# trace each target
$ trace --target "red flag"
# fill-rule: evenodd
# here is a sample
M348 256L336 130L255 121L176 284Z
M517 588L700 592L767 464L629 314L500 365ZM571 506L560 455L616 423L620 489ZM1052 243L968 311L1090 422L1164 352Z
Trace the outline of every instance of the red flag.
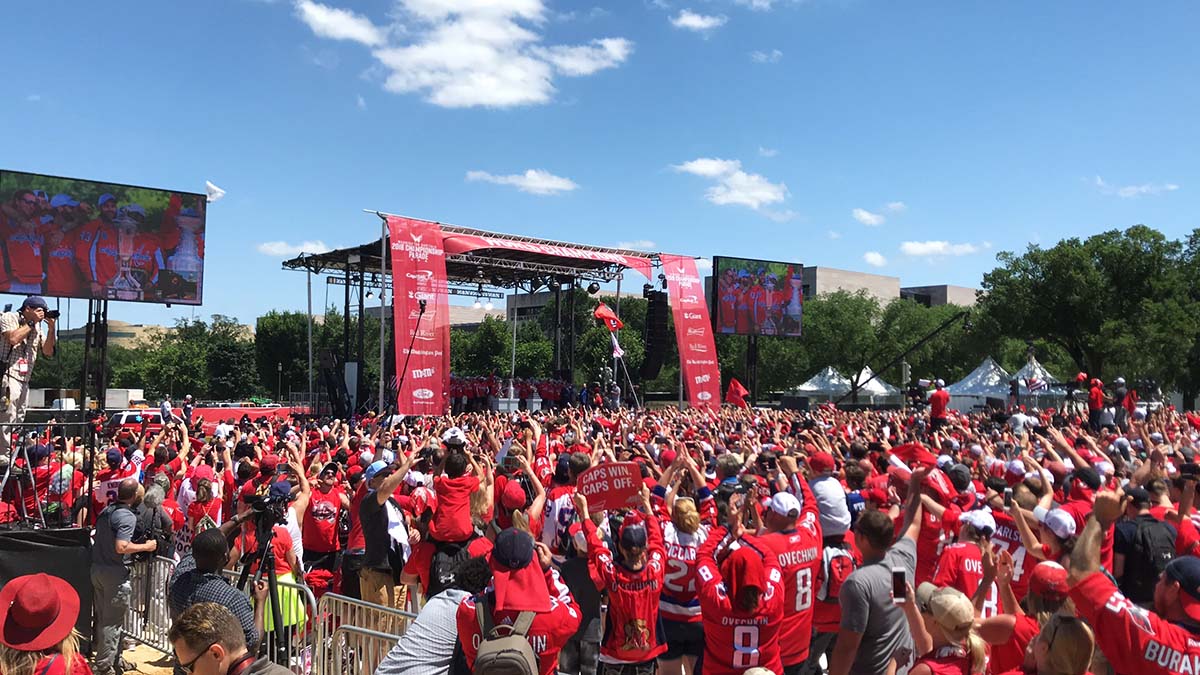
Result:
M731 378L725 398L725 402L744 408L749 408L745 398L750 392L735 378Z
M605 324L612 333L624 327L623 323L617 316L605 303L599 303L594 313L594 317Z
M1138 398L1137 393L1135 389L1130 389L1127 394L1123 402L1123 404L1129 415L1132 416L1135 414Z
M908 466L913 467L920 465L924 465L930 467L936 467L937 461L937 456L932 453L921 444L917 442L911 442L891 449L891 454L896 457L904 461Z

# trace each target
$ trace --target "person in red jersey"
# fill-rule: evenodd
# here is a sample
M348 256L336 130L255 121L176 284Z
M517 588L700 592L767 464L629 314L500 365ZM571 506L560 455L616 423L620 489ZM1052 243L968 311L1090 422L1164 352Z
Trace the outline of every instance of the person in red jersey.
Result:
M955 588L968 597L974 598L978 590L982 595L981 618L985 619L996 615L999 611L998 591L992 582L980 590L984 574L982 558L985 549L991 550L990 539L997 527L990 510L967 511L959 517L960 527L958 543L948 546L942 551L933 580L934 586Z
M909 583L907 600L901 603L913 638L915 653L920 654L908 675L981 675L987 671L987 645L974 631L975 612L971 602L965 595L953 588L938 588L926 581L914 594Z
M993 667L992 672L1002 675L1092 675L1089 669L1093 657L1096 640L1095 635L1087 623L1077 617L1063 614L1054 614L1037 634L1023 667L1002 671Z
M105 192L97 200L97 208L99 212L99 217L86 223L76 231L76 248L74 258L77 265L79 274L89 286L92 295L97 296L103 294L103 287L93 276L90 260L93 243L98 240L104 240L115 239L116 235L114 220L116 216L118 207L115 197L111 194Z
M722 333L731 334L735 332L737 324L737 311L738 293L734 284L730 282L724 282L721 289L719 298L720 306L718 314L720 321L719 331Z
M45 240L44 256L46 269L45 290L47 295L58 297L78 297L86 295L84 285L76 261L77 233L82 224L81 208L86 210L87 206L76 203L74 207L69 200L54 210L52 222L44 224L43 233Z
M94 478L92 497L92 513L97 514L109 504L115 502L120 483L127 478L136 478L139 472L138 467L125 459L119 447L114 447L107 450L105 456L105 468L97 473Z
M187 521L193 535L197 534L205 530L220 526L223 521L223 501L217 497L216 484L217 478L213 467L206 464L201 464L195 468L191 477L192 484L195 488L195 498L187 505Z
M459 606L456 617L459 640L468 667L474 669L478 649L484 638L480 626L480 614L494 626L512 625L524 612L532 612L534 616L526 637L538 659L539 675L553 675L556 671L559 653L566 642L578 629L581 619L579 609L569 589L562 583L553 567L550 551L544 544L535 543L530 534L511 528L499 533L489 559L493 574L492 585L482 593L465 598Z
M359 575L365 555L365 538L360 517L360 507L368 492L368 487L363 478L363 466L356 464L351 466L347 472L347 483L351 493L349 514L350 526L345 552L342 561L342 573L341 594L356 599L361 597L359 581Z
M1093 508L1094 493L1102 487L1102 480L1096 469L1089 466L1074 469L1070 475L1067 485L1065 499L1060 508L1072 517L1076 524L1076 533L1082 531ZM1109 527L1104 534L1101 551L1101 560L1106 569L1113 570L1115 527Z
M773 547L783 576L783 620L780 630L781 661L786 675L798 675L808 657L812 631L816 581L822 562L822 535L816 498L805 480L799 479L792 482L801 489L802 501L790 492L778 492L772 497L763 513L764 528L759 537ZM789 476L795 475L795 457L780 457L781 465Z
M482 470L471 455L463 451L467 439L460 429L454 427L447 431L443 440L448 451L442 463L434 472L434 486L437 496L437 506L429 526L430 539L443 543L465 542L471 538L473 533L470 509L470 498L472 493L480 489L480 477Z
M15 200L20 208L19 217L10 219L5 233L6 263L9 269L9 293L38 294L43 291L44 269L43 259L45 239L42 227L52 221L52 215L38 216L36 208L27 206L25 201L31 197L31 193L21 197L19 192ZM57 195L55 206L73 203L67 195Z
M1002 553L996 581L1000 591L1003 613L979 622L977 629L981 637L992 646L990 665L992 672L1001 672L1019 668L1025 661L1027 649L1043 626L1064 607L1068 591L1067 570L1057 563L1046 561L1037 565L1029 575L1029 591L1023 608L1017 600L1012 581L1015 566L1010 556Z
M334 571L340 568L339 552L338 525L341 513L350 507L350 499L342 490L337 480L340 469L338 464L331 462L323 466L318 477L316 489L312 491L305 517L302 524L302 538L304 546L304 562L307 568Z
M1101 491L1095 495L1094 508L1072 554L1069 568L1070 596L1075 605L1077 615L1091 626L1102 652L1117 673L1144 675L1162 675L1200 672L1200 558L1185 556L1172 560L1160 577L1154 593L1154 611L1145 610L1127 599L1101 567L1101 545L1104 535L1122 515L1125 509L1125 496L1119 491Z
M737 333L742 334L749 334L753 328L751 312L751 302L752 298L750 292L749 277L745 277L740 279L738 284L735 288L735 294L737 299L735 304L736 328Z
M642 488L642 513L632 512L627 514L615 536L619 555L617 559L602 539L595 523L591 520L586 496L578 491L574 497L577 512L587 541L589 572L598 590L608 593L608 611L600 651L600 672L605 675L654 675L657 670L656 658L667 649L659 618L659 597L663 588L666 561L662 533L656 519L652 517L649 490Z
M948 421L948 406L950 397L949 393L945 388L945 384L943 380L939 379L935 381L935 391L929 395L930 427L930 431L937 431L945 425Z
M745 521L754 504L743 495L734 495L729 502L728 527L715 529L698 552L697 569L701 610L706 640L703 667L704 675L730 675L761 666L779 674L783 671L780 655L779 630L782 624L784 586L774 549L759 538L745 534Z

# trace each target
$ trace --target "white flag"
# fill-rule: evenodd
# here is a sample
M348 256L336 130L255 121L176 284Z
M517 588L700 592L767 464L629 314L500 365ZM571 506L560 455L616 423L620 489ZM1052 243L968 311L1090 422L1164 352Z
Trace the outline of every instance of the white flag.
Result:
M613 358L622 358L624 354L623 350L620 346L615 332L610 333L613 349Z
M209 181L206 181L206 185L207 203L213 203L219 200L226 194L225 190L220 188Z

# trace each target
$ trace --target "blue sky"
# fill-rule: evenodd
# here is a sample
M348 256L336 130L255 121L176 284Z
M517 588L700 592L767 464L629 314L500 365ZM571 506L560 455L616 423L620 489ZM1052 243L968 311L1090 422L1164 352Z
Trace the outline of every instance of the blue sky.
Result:
M0 167L194 191L210 180L228 192L208 213L205 303L195 314L228 313L248 323L268 309L303 309L305 275L281 270L279 254L309 243L333 247L368 242L380 229L367 207L492 230L604 245L628 244L707 257L718 254L786 260L896 275L907 285L946 283L975 286L998 252L1143 222L1178 238L1197 225L1200 53L1194 39L1200 4L1071 2L945 3L854 0L631 0L603 3L554 0L227 0L213 3L8 1L0 32L5 85L0 96ZM162 324L193 313L189 308L113 304L110 318Z

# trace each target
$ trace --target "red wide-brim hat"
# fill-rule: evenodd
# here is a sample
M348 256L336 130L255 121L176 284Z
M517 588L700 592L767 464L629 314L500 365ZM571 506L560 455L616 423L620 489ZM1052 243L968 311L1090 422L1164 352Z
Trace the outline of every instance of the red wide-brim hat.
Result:
M58 645L70 635L78 619L80 610L80 596L66 580L42 573L18 577L8 582L0 591L0 642L13 649L23 651L42 651Z

